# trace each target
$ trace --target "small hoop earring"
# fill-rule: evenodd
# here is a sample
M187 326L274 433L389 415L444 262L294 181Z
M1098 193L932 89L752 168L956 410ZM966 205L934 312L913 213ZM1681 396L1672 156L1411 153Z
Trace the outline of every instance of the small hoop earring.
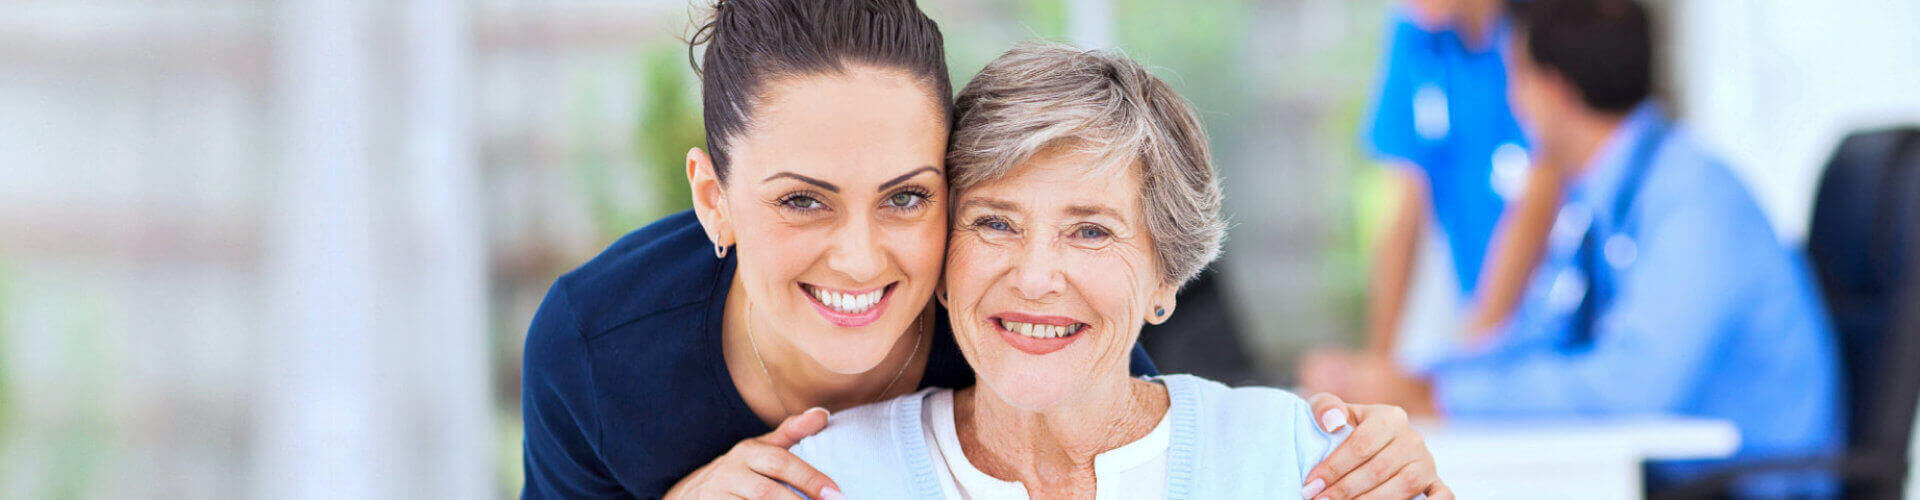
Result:
M714 247L714 252L717 258L722 259L726 258L729 251L729 247L717 244Z

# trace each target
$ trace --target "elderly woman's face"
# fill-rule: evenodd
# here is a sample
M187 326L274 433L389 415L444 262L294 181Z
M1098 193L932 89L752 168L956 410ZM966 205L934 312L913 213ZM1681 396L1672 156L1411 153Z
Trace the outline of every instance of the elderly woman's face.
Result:
M1141 207L1141 183L1132 167L1097 167L1093 155L1060 150L1037 155L1000 178L980 184L957 197L946 267L945 298L960 347L984 383L1014 407L1042 411L1095 383L1126 379L1128 358L1141 326L1157 298L1170 298L1172 287L1162 286Z

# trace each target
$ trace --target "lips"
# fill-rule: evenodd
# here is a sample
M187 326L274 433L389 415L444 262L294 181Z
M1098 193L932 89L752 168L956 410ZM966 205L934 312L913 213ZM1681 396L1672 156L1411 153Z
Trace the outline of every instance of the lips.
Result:
M831 323L843 327L862 327L874 323L884 311L895 288L897 283L864 290L852 290L834 289L801 283L800 287L807 296L817 312Z
M1084 336L1090 325L1070 317L1056 316L1044 316L1010 312L996 315L988 319L1005 341L1018 350L1033 355L1045 355L1065 348Z

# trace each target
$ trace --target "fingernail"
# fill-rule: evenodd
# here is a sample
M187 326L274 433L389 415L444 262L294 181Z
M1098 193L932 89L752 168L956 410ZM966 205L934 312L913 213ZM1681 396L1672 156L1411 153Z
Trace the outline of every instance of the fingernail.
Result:
M1325 489L1325 482L1320 478L1315 478L1305 486L1302 491L1302 498L1311 498Z
M831 414L830 411L822 407L814 407L807 410L806 409L803 413L818 411L830 417Z
M1347 422L1346 412L1342 409L1338 408L1334 408L1329 410L1322 415L1321 422L1327 432L1335 432L1344 427Z
M832 487L828 487L822 491L822 500L845 500L845 496L838 490Z

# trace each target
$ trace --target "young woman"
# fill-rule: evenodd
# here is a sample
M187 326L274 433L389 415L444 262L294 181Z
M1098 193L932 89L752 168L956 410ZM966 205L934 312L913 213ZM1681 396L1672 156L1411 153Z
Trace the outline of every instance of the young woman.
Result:
M640 228L556 282L533 319L524 353L525 491L527 498L715 498L789 496L787 484L814 498L839 498L836 484L786 450L824 425L827 410L890 399L925 387L967 388L974 380L931 296L942 271L947 232L945 156L952 105L940 31L910 0L722 0L693 40L706 46L701 69L708 148L689 150L686 166L695 208ZM1356 433L1314 472L1324 483L1382 483L1407 464L1431 459L1390 444L1418 437L1391 407L1349 405L1325 397L1314 413L1337 427L1353 422ZM1155 372L1136 347L1128 367L1137 376Z

